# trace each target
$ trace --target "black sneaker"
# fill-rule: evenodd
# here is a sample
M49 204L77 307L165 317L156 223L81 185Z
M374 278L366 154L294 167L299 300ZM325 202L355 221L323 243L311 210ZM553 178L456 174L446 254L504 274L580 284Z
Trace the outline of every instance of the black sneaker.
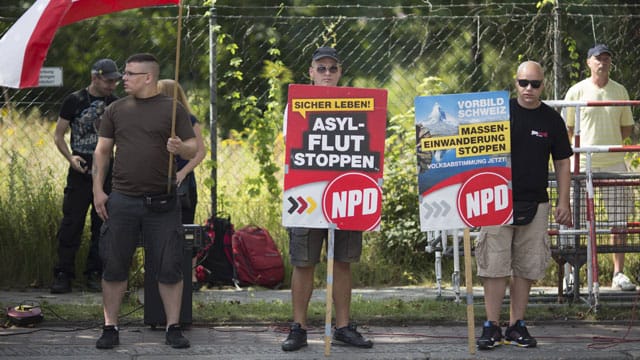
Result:
M503 340L501 328L493 322L487 320L484 322L483 327L482 333L480 337L476 342L478 349L483 350L493 349L495 347L503 344Z
M290 331L288 336L286 340L282 344L282 351L294 351L298 350L303 347L307 346L307 331L301 327L301 323L293 323L290 327Z
M337 344L341 344L345 345L358 347L363 348L371 348L373 345L372 341L365 339L356 329L356 325L352 324L348 324L350 325L334 330L333 339Z
M103 331L101 337L97 341L96 348L101 349L110 349L119 344L119 331L116 326L111 325L103 327Z
M102 278L99 272L92 272L87 275L86 282L86 289L92 292L100 292L102 291L101 282Z
M523 320L517 320L515 324L507 328L505 332L505 338L504 343L514 345L521 347L536 347L537 343L536 339L532 337L529 333Z
M71 279L66 273L62 272L58 272L55 277L52 285L50 291L53 294L57 294L68 293L72 291L71 286Z
M190 347L190 341L183 336L180 326L178 324L170 325L166 332L166 344L174 348L186 348Z

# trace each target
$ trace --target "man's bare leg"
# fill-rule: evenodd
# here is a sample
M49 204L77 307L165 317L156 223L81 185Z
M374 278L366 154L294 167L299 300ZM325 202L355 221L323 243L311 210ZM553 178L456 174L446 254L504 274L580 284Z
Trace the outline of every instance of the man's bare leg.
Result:
M303 330L307 328L307 314L309 303L313 290L313 283L315 266L303 267L294 266L291 282L291 291L294 322L300 323Z
M335 261L334 264L334 273L333 298L336 314L336 328L341 328L347 326L350 320L350 306L351 302L352 280L350 264L351 263Z

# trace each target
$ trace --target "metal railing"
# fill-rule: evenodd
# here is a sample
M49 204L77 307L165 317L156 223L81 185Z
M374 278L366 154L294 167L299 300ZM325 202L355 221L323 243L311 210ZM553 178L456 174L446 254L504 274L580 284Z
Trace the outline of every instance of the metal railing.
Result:
M626 187L637 186L639 179L632 173L594 173L592 166L592 157L593 153L636 152L640 151L640 146L615 144L592 146L581 146L581 120L580 116L582 107L621 106L635 106L640 105L640 101L634 100L580 101L571 101L557 100L545 102L550 106L562 108L564 114L566 107L575 107L574 151L575 155L573 174L573 199L574 230L558 228L558 235L574 235L578 239L586 229L586 255L588 296L587 303L597 309L599 305L600 286L599 281L599 269L597 255L600 250L607 251L603 244L598 244L598 234L625 234L625 240L624 244L611 247L611 252L618 252L622 253L640 251L640 245L629 240L630 224L625 221L621 224L603 223L601 219L605 216L607 220L616 219L628 219L634 216L635 200L633 188L629 191L625 191ZM610 191L599 191L601 200L611 204L616 198L632 196L634 201L615 202L614 206L607 206L607 214L601 213L597 218L595 210L595 187ZM574 299L579 298L579 257L573 256L573 289ZM585 167L584 180L580 177L580 153L585 155ZM573 245L579 248L581 243L577 240ZM566 281L570 282L570 277L567 273ZM561 289L559 280L559 295ZM555 252L562 254L562 250ZM584 199L584 205L580 202Z

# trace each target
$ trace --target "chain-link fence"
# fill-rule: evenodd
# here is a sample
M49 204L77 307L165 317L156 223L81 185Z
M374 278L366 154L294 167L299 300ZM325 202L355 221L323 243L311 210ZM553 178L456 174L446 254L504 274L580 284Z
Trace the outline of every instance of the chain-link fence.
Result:
M344 63L343 85L385 88L389 91L388 118L411 112L415 96L438 93L455 93L512 89L516 65L524 59L540 60L546 71L546 99L562 98L570 85L587 75L585 62L586 50L596 42L607 43L615 53L612 77L626 86L632 99L640 99L640 87L635 70L639 68L640 4L581 5L563 2L558 9L549 4L538 9L534 1L470 5L438 5L422 2L418 5L344 5L266 6L236 5L231 1L218 1L214 8L199 6L184 6L182 49L180 63L180 81L188 91L200 121L214 128L208 144L212 144L217 173L239 181L256 173L256 168L233 157L234 151L218 151L220 140L231 136L233 131L251 127L238 104L251 100L256 109L263 111L273 99L269 71L277 63L289 77L281 77L280 91L285 92L287 83L307 83L310 57L316 47L327 44L337 48ZM149 51L161 58L163 77L174 77L177 12L175 6L128 11L87 20L59 29L44 65L64 68L64 85L59 87L16 90L2 89L0 136L0 189L7 187L9 162L17 156L33 166L53 169L52 173L63 178L67 166L53 144L53 127L62 99L70 92L89 84L89 65L99 57L111 57L121 65L129 54ZM3 33L24 10L11 5L1 5L0 29ZM209 206L207 189L201 188L201 206ZM411 156L415 144L406 144L407 156ZM210 169L204 168L200 177L208 177ZM210 61L210 51L216 54L215 61ZM216 89L210 98L210 89Z

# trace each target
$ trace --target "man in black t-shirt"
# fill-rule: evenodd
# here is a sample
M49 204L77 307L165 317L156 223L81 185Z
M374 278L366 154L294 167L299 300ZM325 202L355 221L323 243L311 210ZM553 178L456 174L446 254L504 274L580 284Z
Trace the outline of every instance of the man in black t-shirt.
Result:
M91 67L91 83L86 87L67 96L63 102L55 130L54 141L59 151L70 164L67 177L67 184L64 190L63 209L63 216L57 236L58 244L58 261L54 268L54 279L51 289L52 293L71 293L71 282L75 277L75 257L80 245L87 212L93 201L91 169L95 147L98 139L96 123L106 107L117 98L112 94L121 77L115 62L110 59L100 59ZM101 281L102 263L99 256L99 233L102 222L92 206L91 215L91 240L84 274L88 291L101 291ZM65 133L71 129L69 147L65 140ZM106 181L105 191L109 190L110 181Z
M512 181L515 220L520 204L536 213L529 220L520 222L516 225L491 226L482 228L476 246L477 275L482 279L487 318L483 326L482 336L476 341L479 349L491 349L498 345L509 344L521 347L535 347L538 343L528 332L524 319L532 283L544 277L551 253L547 234L550 205L547 191L549 158L552 158L558 185L558 200L554 214L556 222L563 225L572 226L572 220L569 198L570 179L570 158L573 153L568 138L567 130L560 114L539 100L543 89L544 73L539 63L527 60L518 67L516 78L517 99L510 100ZM510 288L510 320L503 339L499 321L500 312L508 281Z

